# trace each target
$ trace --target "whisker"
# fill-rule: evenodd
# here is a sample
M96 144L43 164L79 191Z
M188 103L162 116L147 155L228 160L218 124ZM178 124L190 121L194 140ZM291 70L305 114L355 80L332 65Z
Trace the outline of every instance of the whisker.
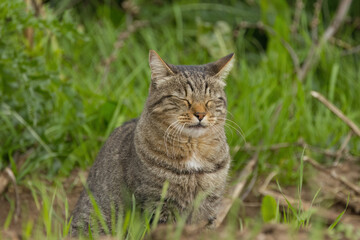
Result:
M227 113L229 113L233 119L234 118L235 118L233 114L229 111L227 109Z
M166 155L169 156L167 145L167 140L171 131L179 124L179 122L177 119L176 121L170 124L166 130L164 134L164 143L166 150Z
M185 122L182 126L182 127L178 135L178 141L180 144L180 137L182 132L185 127L186 123Z
M221 130L223 129L219 126L215 124L214 124L209 127L213 130L215 130L212 132L214 132L219 136L222 138L226 137L225 136L224 131Z
M183 123L182 126L181 126L179 131L178 132L178 144L179 144L181 140L180 139L181 134L183 130L185 127L186 123Z
M226 118L219 118L218 116L218 119L220 119L231 122L232 123L238 128L239 128L239 129L243 135L245 135L242 129L241 128L236 122Z
M218 119L223 120L225 120L225 125L227 125L227 126L232 128L233 129L241 136L245 143L246 143L245 134L239 125L235 122L231 120L226 118L222 118L218 117ZM230 124L234 124L236 126L234 126ZM227 121L229 122L226 122Z
M180 129L181 127L181 123L180 123L176 125L171 133L170 138L171 136L172 143L171 141L172 145L172 151L173 149L172 153L174 159L175 156L174 151L174 144L177 134L177 133Z
M226 120L229 121L230 121L236 125L241 131L244 136L245 136L245 134L241 127L234 121L229 119ZM227 111L231 116L234 120L235 116L229 111Z
M172 138L172 151L173 149L172 153L174 159L175 157L175 142L176 136L177 136L179 131L181 130L182 126L182 125L180 122L177 126L176 124L176 130L175 130L173 135Z
M235 127L229 123L225 123L225 126L236 131L237 134L241 136L241 137L244 141L246 144L246 140L244 135Z
M232 129L229 125L225 124L224 125L225 128L226 126L227 130L228 128L231 135L231 141L234 137L234 133L233 128Z

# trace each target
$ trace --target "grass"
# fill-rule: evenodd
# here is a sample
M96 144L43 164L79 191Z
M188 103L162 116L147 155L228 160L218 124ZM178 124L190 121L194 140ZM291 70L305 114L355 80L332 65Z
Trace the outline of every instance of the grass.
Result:
M30 220L24 224L23 235L29 237L39 233L55 238L66 235L69 227L65 221L70 214L64 191L51 192L59 178L67 177L75 167L85 169L91 165L102 144L115 127L132 118L139 116L146 100L150 79L150 71L148 65L148 50L155 49L167 61L174 64L200 64L215 60L231 52L235 52L237 61L227 81L226 91L229 104L229 118L242 128L247 144L268 146L282 142L294 143L301 139L311 145L323 148L337 150L350 130L346 125L310 96L310 91L315 90L324 95L356 123L360 124L359 77L359 54L343 55L344 49L335 44L326 44L320 54L319 62L309 73L304 82L300 82L295 75L291 57L280 41L280 37L289 43L303 62L312 43L310 24L313 11L309 2L301 14L297 35L291 34L290 27L295 8L285 1L233 1L213 3L179 1L175 3L164 2L157 6L146 1L135 1L141 12L133 16L111 2L85 4L79 3L66 8L68 2L44 4L42 16L36 17L32 10L27 11L23 0L4 0L0 5L0 170L9 165L16 176L17 183L31 189L39 208L43 208L43 214L37 222ZM282 186L296 183L301 177L306 185L307 177L294 170L300 165L301 147L288 147L275 152L265 151L260 153L258 172L260 176L276 169ZM244 145L244 140L229 126L227 131L233 159L232 176L243 167L251 154L234 150ZM148 21L148 25L129 35L106 70L106 60L113 54L118 36L125 31L132 19ZM353 46L360 40L360 34L353 22L341 28L336 37ZM324 1L319 28L320 36L331 20L336 8L335 1ZM257 29L238 29L237 24L244 20L251 22L261 21L273 28L277 36ZM352 138L349 144L349 152L360 156L360 138ZM134 215L125 215L121 233L133 227ZM134 228L130 238L141 238L144 230ZM55 201L61 201L62 215L52 208ZM20 164L18 156L29 151L29 156ZM356 17L356 1L350 12L350 18ZM33 28L33 38L27 38L24 32ZM322 162L324 157L308 151ZM51 186L44 186L44 181L51 181ZM41 180L32 181L38 175Z

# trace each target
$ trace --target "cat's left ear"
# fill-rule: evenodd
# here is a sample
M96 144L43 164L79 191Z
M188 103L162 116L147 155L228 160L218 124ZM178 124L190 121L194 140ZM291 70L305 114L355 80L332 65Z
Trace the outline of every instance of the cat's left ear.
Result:
M228 75L234 64L235 58L235 54L233 53L230 54L220 59L215 62L211 63L211 67L214 73L214 76L222 80L224 80Z

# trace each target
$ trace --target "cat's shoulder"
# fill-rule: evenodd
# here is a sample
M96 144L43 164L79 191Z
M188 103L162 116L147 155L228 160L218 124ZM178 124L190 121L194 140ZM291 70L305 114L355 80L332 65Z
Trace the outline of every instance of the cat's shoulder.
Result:
M138 122L139 118L136 118L132 119L128 121L127 121L124 123L119 127L117 129L123 128L125 129L127 128L136 126L137 122Z
M137 118L127 121L120 126L113 130L113 131L110 135L107 141L108 143L109 141L111 142L115 140L119 140L119 138L122 138L129 135L132 135L135 130L137 124L139 119Z
M133 138L135 130L138 120L138 118L127 121L123 124L115 129L113 131L108 138L101 149L98 158L104 158L105 155L110 154L116 153L123 150L124 146L128 145L129 143L133 141Z

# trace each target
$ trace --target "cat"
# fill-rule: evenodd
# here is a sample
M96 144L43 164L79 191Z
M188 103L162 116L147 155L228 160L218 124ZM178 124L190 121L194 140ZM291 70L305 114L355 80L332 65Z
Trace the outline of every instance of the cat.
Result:
M175 221L175 215L179 214L187 217L187 224L197 224L205 221L209 227L214 225L219 205L225 188L230 162L229 147L227 143L224 128L227 111L227 100L224 90L226 78L234 63L234 53L230 54L214 62L203 65L174 65L166 63L154 50L149 51L149 63L151 71L151 83L147 100L143 111L140 117L125 123L120 127L114 130L100 151L89 173L86 185L72 213L71 231L73 236L86 231L92 227L91 217L94 212L92 202L88 193L92 194L109 229L111 228L111 221L112 211L121 214L131 206L131 197L135 196L136 204L142 209L150 212L155 210L160 203L163 186L165 182L169 184L161 210L159 222L163 223ZM194 201L200 194L204 195L198 207L194 208Z

